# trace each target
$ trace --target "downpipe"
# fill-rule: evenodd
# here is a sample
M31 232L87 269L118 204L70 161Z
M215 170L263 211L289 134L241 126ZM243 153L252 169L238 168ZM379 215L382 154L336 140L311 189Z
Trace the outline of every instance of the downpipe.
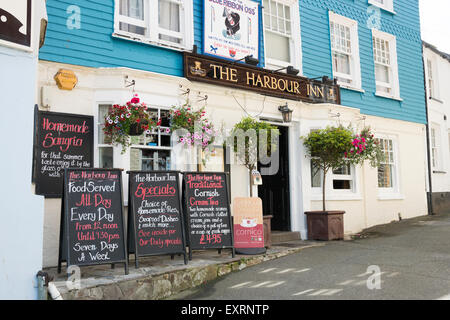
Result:
M53 282L49 282L53 280L48 274L48 273L41 270L37 273L36 278L37 276L38 290L38 300L48 300L48 295L50 294L51 299L54 300L63 300L63 299L59 291Z

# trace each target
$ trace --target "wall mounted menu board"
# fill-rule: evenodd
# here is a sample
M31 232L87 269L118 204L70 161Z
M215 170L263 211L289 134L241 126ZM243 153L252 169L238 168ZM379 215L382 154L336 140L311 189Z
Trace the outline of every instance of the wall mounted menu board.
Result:
M234 258L233 236L230 207L229 206L229 196L227 190L227 181L225 173L201 172L193 172L189 173L184 173L184 190L186 223L188 227L188 235L189 257L192 258L192 250L213 249L231 248Z
M128 268L124 234L121 169L65 169L64 174L63 194L61 216L60 243L58 272L61 272L61 264L64 260L68 266L73 265L81 266L103 264L125 263L125 272L128 273Z
M138 268L138 257L145 256L171 254L184 254L185 264L187 263L184 229L181 208L181 202L179 188L179 172L173 171L129 171L129 198L128 217L129 225L128 233L129 237L128 246L128 253L135 253L136 268Z
M35 140L33 181L36 185L36 194L48 197L62 197L63 172L65 168L93 168L94 127L93 116L88 116L60 113L37 111Z

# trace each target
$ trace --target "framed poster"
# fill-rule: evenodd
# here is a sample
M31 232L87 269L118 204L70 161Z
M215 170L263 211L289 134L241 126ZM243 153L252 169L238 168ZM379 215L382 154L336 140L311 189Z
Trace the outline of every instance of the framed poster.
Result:
M246 0L204 0L204 44L203 53L233 60L238 60L250 55L259 60L259 26L260 16L259 5L256 1Z
M7 42L22 46L28 47L28 49L31 45L32 1L30 0L0 0L0 42Z

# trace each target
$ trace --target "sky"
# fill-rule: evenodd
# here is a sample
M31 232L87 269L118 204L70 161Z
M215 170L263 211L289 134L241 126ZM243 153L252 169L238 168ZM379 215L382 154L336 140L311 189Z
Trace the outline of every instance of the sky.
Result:
M450 54L450 0L419 0L421 15L421 25L422 39L427 42L437 47L439 50Z

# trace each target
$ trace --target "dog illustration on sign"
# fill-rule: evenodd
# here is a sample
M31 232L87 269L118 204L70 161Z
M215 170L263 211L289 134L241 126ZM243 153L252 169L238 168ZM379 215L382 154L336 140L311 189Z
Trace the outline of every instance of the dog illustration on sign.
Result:
M0 0L0 38L9 41L20 44L27 44L29 37L27 30L29 29L28 22L28 16L30 9L28 6L28 1L26 0L13 1L7 0Z

